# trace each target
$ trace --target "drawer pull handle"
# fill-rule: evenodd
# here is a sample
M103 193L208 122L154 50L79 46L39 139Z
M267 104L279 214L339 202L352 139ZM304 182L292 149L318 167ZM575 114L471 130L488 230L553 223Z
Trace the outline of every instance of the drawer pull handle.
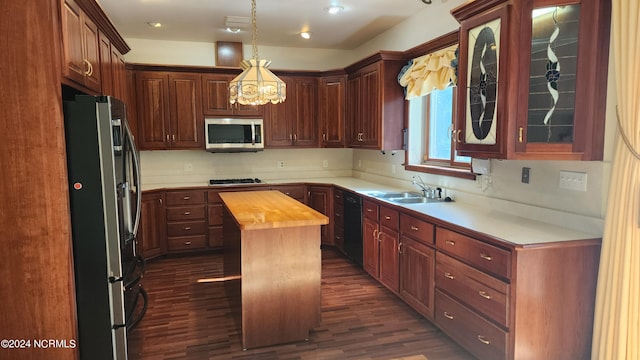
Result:
M367 212L371 212L374 211L370 208L367 208L366 210Z
M186 240L185 245L190 245L193 243L191 241L187 241Z
M483 259L488 261L492 261L492 257L489 255L482 253L481 252L480 257Z
M478 341L479 341L484 344L486 345L490 345L490 341L485 338L484 336L480 335L477 336Z
M335 217L339 217L342 215L339 213L335 213Z
M492 297L486 292L481 290L478 292L480 296L486 299L490 300Z
M402 254L402 247L403 243L399 242L401 243L398 243L397 248L398 253L401 254Z
M411 230L416 231L420 230L419 229L418 227L411 225Z
M449 314L449 313L445 311L443 314L444 317L450 320L453 320L454 318L454 316Z
M183 213L185 214L183 215L189 215L192 213L188 211L187 211Z
M455 241L450 240L447 240L446 239L445 244L453 246L455 245Z
M191 227L185 227L184 230L191 230Z
M386 221L387 220L391 220L391 217L389 216L385 216Z
M186 200L190 200L190 196L186 196L182 199Z
M444 276L447 278L452 280L456 278L448 272L446 272L445 271Z

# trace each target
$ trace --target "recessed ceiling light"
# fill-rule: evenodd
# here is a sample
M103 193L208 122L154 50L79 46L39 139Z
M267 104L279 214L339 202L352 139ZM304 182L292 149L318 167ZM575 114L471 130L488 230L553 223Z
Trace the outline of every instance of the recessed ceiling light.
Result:
M336 14L344 10L345 9L341 6L331 6L324 9L331 14Z
M241 31L240 28L236 28L228 27L226 29L227 32L233 33L235 34L240 32Z
M301 31L300 36L305 39L310 39L310 33L308 32L302 32Z
M158 22L147 22L146 24L151 27L155 28L159 28L162 27L162 24Z

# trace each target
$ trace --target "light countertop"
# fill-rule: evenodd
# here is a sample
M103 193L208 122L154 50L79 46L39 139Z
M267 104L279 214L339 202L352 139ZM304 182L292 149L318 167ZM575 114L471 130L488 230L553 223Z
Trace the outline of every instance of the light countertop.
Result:
M513 244L517 247L534 246L538 244L545 244L575 240L600 239L601 235L587 232L583 232L491 208L473 205L459 201L447 203L396 204L389 202L387 203L414 211L435 219L475 231L505 242ZM296 183L310 183L334 185L366 196L369 193L377 191L404 191L408 189L402 189L351 177L333 177L331 178L319 178L266 180L264 184L273 185ZM185 184L158 184L142 188L143 190L194 187L208 188L206 184L183 183Z

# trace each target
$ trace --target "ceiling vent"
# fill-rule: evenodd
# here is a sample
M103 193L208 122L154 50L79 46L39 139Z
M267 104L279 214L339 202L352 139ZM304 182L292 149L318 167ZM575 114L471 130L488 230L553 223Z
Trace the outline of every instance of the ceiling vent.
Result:
M249 17L233 16L225 16L225 27L230 28L239 28L237 29L248 28L250 25L251 21Z

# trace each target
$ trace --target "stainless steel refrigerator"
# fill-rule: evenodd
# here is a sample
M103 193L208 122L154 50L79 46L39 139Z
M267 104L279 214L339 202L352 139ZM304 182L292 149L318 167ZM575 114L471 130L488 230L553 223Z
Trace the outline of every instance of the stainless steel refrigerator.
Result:
M140 218L141 201L139 156L127 123L125 105L119 100L112 97L77 95L74 100L64 102L66 144L69 181L78 329L78 345L81 359L127 359L127 333L140 321L146 310L147 297L141 283L145 265L144 259L136 253L136 236Z

